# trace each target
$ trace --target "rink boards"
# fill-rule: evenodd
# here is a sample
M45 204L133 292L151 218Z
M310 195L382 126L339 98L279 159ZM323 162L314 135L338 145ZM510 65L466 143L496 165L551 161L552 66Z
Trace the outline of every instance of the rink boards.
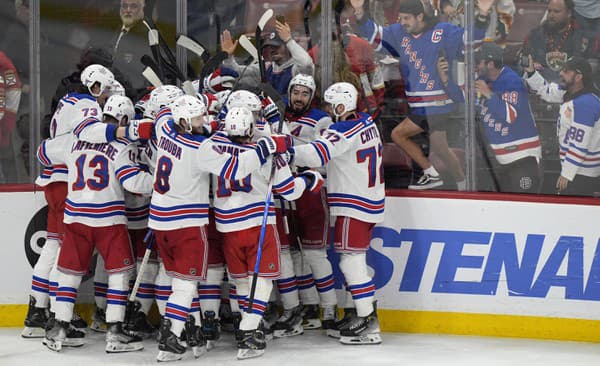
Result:
M461 334L576 340L600 342L600 232L598 222L600 207L591 199L579 199L428 192L390 191L386 200L386 220L375 228L367 260L374 273L381 325L385 331ZM0 285L0 326L21 326L26 310L27 297L31 284L31 264L42 244L45 233L45 204L42 192L0 192L0 217L4 241L4 254L0 260L3 280ZM92 302L90 291L82 290L84 302ZM341 290L342 284L338 270L336 285Z

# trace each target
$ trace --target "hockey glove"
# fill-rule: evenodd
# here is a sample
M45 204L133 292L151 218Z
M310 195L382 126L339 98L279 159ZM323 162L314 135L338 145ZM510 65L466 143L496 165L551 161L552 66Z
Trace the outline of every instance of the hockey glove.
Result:
M272 154L285 152L292 144L291 137L284 135L272 135L272 136L260 138L257 142L257 152L262 163L266 161L267 157Z
M221 67L209 75L204 78L203 83L203 87L205 92L209 92L215 94L218 92L228 89L231 89L239 75L237 72L232 69L225 67Z
M267 97L262 98L262 102L263 112L264 118L271 124L278 123L281 119L281 115L277 106L271 98L267 96Z
M141 140L146 140L151 139L154 128L154 123L152 119L143 119L139 120L131 120L126 129L126 137L130 140L134 141Z
M298 176L305 180L306 184L306 189L313 193L319 192L324 183L324 179L321 174L317 171L311 170L306 170Z

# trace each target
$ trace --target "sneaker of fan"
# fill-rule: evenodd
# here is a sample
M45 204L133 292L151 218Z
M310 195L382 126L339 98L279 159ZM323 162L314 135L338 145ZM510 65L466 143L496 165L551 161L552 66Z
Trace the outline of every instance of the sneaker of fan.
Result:
M355 308L344 308L344 315L342 319L331 323L331 321L324 321L324 326L323 326L326 330L327 335L334 338L340 338L340 330L346 327L351 320L357 316Z
M58 352L62 350L63 343L66 339L69 326L69 323L65 321L58 321L53 318L49 321L45 332L45 336L41 343L51 350Z
M91 323L89 327L92 331L104 333L107 331L107 327L105 317L105 309L102 309L98 307L96 307L94 312L92 316L92 319Z
M321 328L320 310L318 304L310 304L308 305L304 305L302 313L303 319L302 325L304 329L317 329Z
M161 319L161 323L158 334L159 340L158 346L159 352L157 356L157 362L163 362L174 361L182 359L184 354L187 348L180 344L178 339L176 335L170 330L171 325L171 321L166 318Z
M302 325L303 320L302 315L302 306L300 305L291 309L285 309L283 313L279 318L272 328L274 332L274 337L278 338L294 336L303 334L304 329Z
M349 322L346 327L340 330L340 343L350 345L380 344L382 341L380 334L380 327L375 309L372 313L365 317L356 317Z
M263 355L265 351L266 347L266 342L264 334L262 330L257 329L255 330L242 330L238 331L240 340L239 339L237 343L238 347L237 359L244 359L258 357Z
M444 183L440 176L435 176L424 173L421 177L416 184L412 184L408 186L408 189L417 190L425 190L437 187L443 185Z
M36 301L34 297L30 295L28 311L24 323L25 326L21 334L22 338L43 338L45 335L45 328L48 321L48 309L35 307Z

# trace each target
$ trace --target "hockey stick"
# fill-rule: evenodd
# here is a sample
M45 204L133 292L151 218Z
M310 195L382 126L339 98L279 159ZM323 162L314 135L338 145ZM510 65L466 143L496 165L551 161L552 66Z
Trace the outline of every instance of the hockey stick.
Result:
M182 47L192 52L198 56L206 63L210 58L210 56L205 47L198 42L191 38L185 35L180 35L177 40L177 45Z
M200 79L203 80L207 76L219 68L224 60L225 60L230 56L224 51L220 51L210 58L204 65L200 73Z
M262 56L262 49L263 45L262 38L262 33L267 22L272 18L273 14L273 9L267 9L260 18L257 25L255 32L255 36L257 52L257 59L259 64L260 76L262 83L266 83L267 79L265 65L264 60Z
M252 56L253 60L253 62L258 62L258 52L256 48L251 42L246 35L241 35L238 41L240 45L246 52Z
M160 55L158 30L154 29L148 29L148 42L151 49L154 60L157 66L155 70L159 76L162 81L164 73L161 66L162 62Z
M139 310L140 304L136 300L136 296L140 286L143 274L151 253L152 246L155 240L155 236L153 230L149 229L146 235L143 240L143 243L146 243L146 249L143 258L139 267L135 282L130 294L128 300L126 307L125 318L124 323L128 324L133 314Z
M310 0L306 0L304 6L304 15L303 19L305 34L308 39L308 45L307 49L310 50L312 47L312 42L309 24L310 13L312 9L312 5Z
M163 85L159 77L151 67L147 66L143 71L142 74L150 83L150 84L156 88L157 88Z

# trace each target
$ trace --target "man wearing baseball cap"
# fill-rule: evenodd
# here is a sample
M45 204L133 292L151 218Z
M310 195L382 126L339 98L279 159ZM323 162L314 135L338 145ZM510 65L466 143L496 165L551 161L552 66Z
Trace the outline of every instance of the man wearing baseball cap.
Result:
M541 145L537 128L531 110L529 102L528 91L520 77L511 69L503 65L503 49L495 43L485 43L475 52L476 69L478 76L475 87L478 96L477 105L480 117L477 122L483 128L490 148L493 152L498 165L489 166L499 192L530 193L538 193L541 181L540 167L541 155Z

